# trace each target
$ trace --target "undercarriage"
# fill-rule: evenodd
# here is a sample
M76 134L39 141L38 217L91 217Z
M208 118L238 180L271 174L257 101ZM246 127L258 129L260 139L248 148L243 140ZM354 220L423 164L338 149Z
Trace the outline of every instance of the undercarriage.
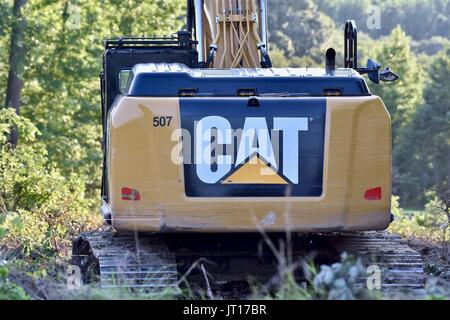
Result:
M83 233L73 242L73 263L81 268L85 282L93 282L106 289L125 289L142 294L157 293L169 288L177 289L187 284L204 284L204 289L218 290L225 285L232 287L246 282L259 283L268 286L276 286L280 284L280 275L288 268L293 269L296 280L300 283L307 281L302 271L302 262L312 262L317 265L331 264L340 260L341 254L345 252L350 255L361 259L365 267L374 266L371 270L381 270L381 291L386 294L392 294L412 291L419 295L424 292L425 276L420 254L410 248L401 237L385 232L375 232L316 234L307 235L301 234L158 234L123 233L112 231ZM356 285L366 287L370 273L360 275Z

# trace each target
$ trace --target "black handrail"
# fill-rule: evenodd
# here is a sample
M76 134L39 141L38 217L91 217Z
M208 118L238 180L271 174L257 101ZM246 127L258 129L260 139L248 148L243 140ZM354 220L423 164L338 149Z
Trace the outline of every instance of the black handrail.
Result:
M358 59L357 52L357 30L356 25L354 20L348 20L345 25L345 29L344 54L344 62L345 68L349 68L358 69L357 57Z

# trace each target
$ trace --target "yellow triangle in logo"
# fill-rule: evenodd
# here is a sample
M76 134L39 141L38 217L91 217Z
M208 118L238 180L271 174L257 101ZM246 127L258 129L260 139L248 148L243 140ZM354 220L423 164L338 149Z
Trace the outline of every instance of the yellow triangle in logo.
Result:
M279 176L275 170L269 166L255 155L252 158L235 172L224 180L221 184L289 184L286 180Z

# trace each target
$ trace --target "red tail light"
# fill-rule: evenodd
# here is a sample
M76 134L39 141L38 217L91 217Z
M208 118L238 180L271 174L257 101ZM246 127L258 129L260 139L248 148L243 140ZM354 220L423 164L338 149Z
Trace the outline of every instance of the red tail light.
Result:
M139 201L140 199L140 194L137 190L130 188L126 187L122 187L121 190L121 199L124 200Z
M382 189L381 187L377 187L377 188L370 189L365 192L364 198L367 200L381 200L382 196Z

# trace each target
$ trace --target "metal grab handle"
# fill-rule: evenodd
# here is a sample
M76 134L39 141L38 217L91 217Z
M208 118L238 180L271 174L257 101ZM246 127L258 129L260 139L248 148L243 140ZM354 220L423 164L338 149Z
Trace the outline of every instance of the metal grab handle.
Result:
M198 61L200 65L204 63L205 62L203 49L202 47L204 42L203 35L203 25L202 21L203 7L203 0L195 0L195 23L196 39L198 43L197 45L198 57Z
M345 29L344 54L344 62L345 68L351 68L355 69L358 67L357 58L357 30L356 25L354 20L349 20L346 22Z

